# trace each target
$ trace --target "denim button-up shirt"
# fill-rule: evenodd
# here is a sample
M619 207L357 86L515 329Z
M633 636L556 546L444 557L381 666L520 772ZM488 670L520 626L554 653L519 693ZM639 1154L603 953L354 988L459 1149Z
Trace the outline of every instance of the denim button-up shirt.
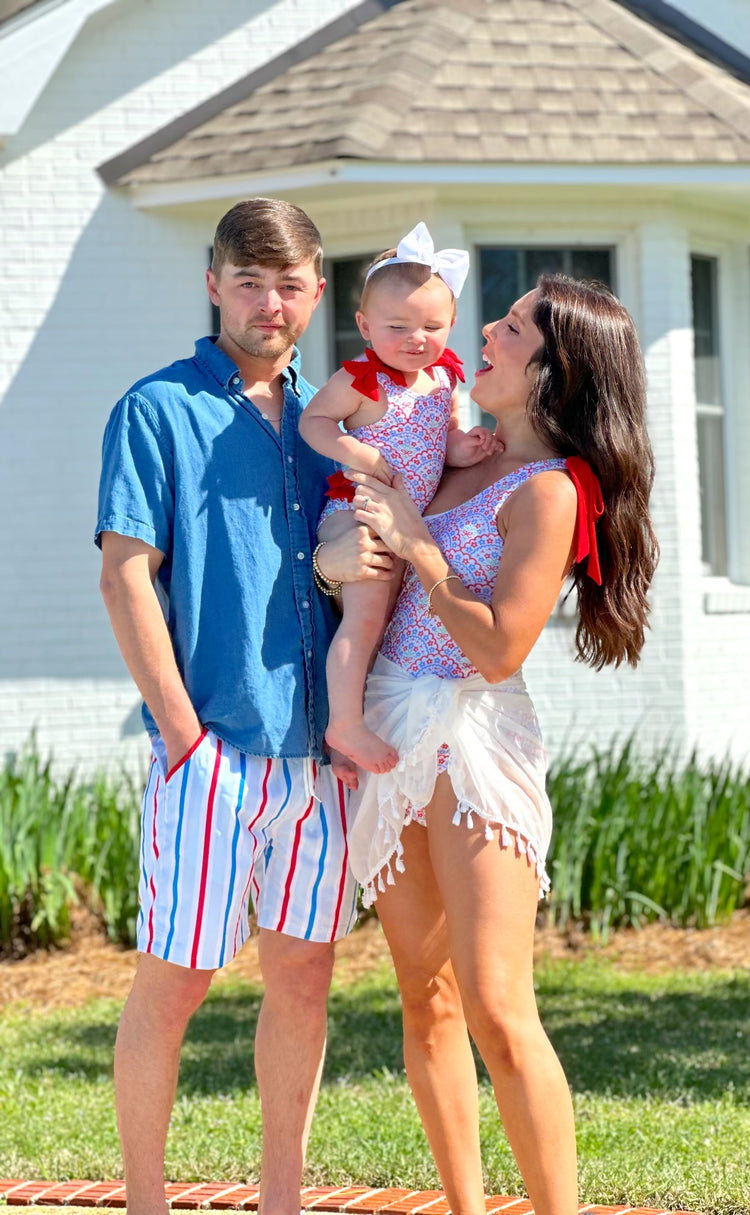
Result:
M327 717L324 658L337 621L331 603L314 588L311 557L327 476L335 466L306 445L298 435L298 415L315 390L300 376L298 351L283 374L284 402L280 436L245 396L237 366L207 337L197 342L195 354L137 383L115 406L105 430L96 540L104 530L138 538L165 554L156 581L180 671L200 721L243 752L263 756L319 756ZM157 729L146 705L143 718L150 733Z

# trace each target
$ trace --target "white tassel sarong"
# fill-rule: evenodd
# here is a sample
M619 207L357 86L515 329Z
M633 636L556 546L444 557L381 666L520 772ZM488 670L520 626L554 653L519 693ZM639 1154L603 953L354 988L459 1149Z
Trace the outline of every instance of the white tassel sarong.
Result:
M349 799L349 859L354 876L363 887L366 907L384 890L383 873L393 863L397 872L404 871L400 836L413 811L425 808L432 798L438 770L437 751L444 742L450 749L449 774L458 805L453 822L473 826L473 815L482 820L486 838L492 836L492 824L500 827L499 837L502 848L511 845L535 867L541 896L550 888L544 863L552 829L551 807L545 789L546 759L536 715L520 672L500 684L489 684L480 674L454 680L428 674L414 677L380 655L366 683L365 724L399 751L398 766L389 773L360 775L360 787Z

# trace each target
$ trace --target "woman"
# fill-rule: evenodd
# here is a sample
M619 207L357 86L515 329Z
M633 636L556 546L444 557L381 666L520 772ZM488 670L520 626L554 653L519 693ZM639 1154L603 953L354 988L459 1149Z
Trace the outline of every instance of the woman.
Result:
M394 959L403 1004L405 1062L409 1079L453 1215L477 1215L485 1210L479 1143L476 1077L467 1026L489 1071L503 1123L537 1215L574 1215L578 1208L574 1122L568 1083L538 1018L532 979L533 936L538 897L549 887L545 867L552 817L544 787L545 764L538 724L519 672L570 576L578 594L577 657L597 668L640 658L657 547L647 510L654 466L645 427L645 389L641 355L632 320L607 287L546 275L502 320L485 327L484 368L477 372L471 397L496 423L503 450L474 467L449 469L423 518L400 486L388 487L363 474L354 474L356 518L370 526L410 566L367 689L366 722L400 753L399 765L390 773L366 777L352 803L351 865L376 907Z

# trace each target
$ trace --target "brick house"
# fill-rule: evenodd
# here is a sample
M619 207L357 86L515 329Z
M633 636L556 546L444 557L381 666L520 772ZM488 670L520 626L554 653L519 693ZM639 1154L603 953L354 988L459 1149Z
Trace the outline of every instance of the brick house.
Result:
M471 367L477 362L481 329L550 266L608 279L634 315L646 355L651 429L659 468L653 506L663 554L653 594L652 632L639 670L594 673L573 663L571 615L561 606L525 666L551 749L583 739L603 742L635 731L644 746L667 741L745 760L750 692L750 530L740 527L750 508L750 246L750 14L746 0L714 0L709 18L697 0L363 0L36 0L0 3L0 61L6 86L0 104L0 207L5 255L0 354L0 493L3 505L0 658L0 752L14 750L36 727L41 747L65 766L144 762L136 693L117 653L98 593L98 559L92 541L101 434L111 404L134 379L189 350L213 322L201 281L216 220L236 199L262 193L288 197L310 211L325 237L329 288L302 345L307 376L320 383L352 348L352 293L363 261L423 218L440 244L470 247L473 266L451 342Z

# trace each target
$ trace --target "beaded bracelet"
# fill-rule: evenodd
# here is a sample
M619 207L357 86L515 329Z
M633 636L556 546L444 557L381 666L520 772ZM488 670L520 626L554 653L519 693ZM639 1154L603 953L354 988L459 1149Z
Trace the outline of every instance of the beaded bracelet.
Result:
M328 579L322 572L319 565L318 554L320 550L326 542L321 542L316 547L312 555L312 562L313 576L316 587L324 594L332 597L341 593L343 582Z
M430 589L427 596L427 614L432 615L436 614L432 606L432 596L437 587L450 580L460 580L459 576L452 574L448 574L434 583L434 584Z

